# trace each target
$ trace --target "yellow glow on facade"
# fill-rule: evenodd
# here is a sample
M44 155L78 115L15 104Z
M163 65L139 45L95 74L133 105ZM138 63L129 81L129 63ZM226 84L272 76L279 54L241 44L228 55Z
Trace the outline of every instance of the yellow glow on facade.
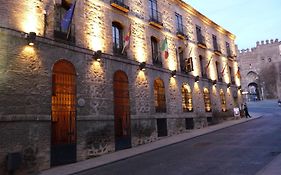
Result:
M177 83L176 78L172 77L170 79L170 87L174 88L173 89L177 87Z
M241 79L240 81L241 75L241 69L240 72L240 79L237 73L238 71L238 63L236 62L235 61L233 65L234 73L234 74L236 86L240 86L241 84Z
M148 62L147 53L147 49L148 51L147 45L143 39L143 38L141 37L146 35L144 28L142 27L140 27L144 25L145 24L139 23L133 23L136 25L131 24L132 29L133 33L132 31L131 42L131 46L132 44L136 47L133 49L132 49L134 56L135 54L136 61L141 62Z
M145 72L143 71L138 71L137 76L137 81L141 81L139 82L143 81L147 81L146 80Z
M172 71L177 69L177 65L174 59L172 58L170 57L172 56L169 56L168 61L168 66L169 70L171 70Z
M89 33L87 40L90 41L89 44L90 49L94 50L95 51L99 50L103 51L103 46L105 45L105 41L106 40L102 39L102 28L101 24L100 24L97 22L93 22L93 26L88 33Z
M36 5L38 2L34 0L30 0L25 2L25 6L22 6L23 13L21 13L21 17L19 18L17 18L17 24L19 24L20 30L27 33L32 32L34 32L38 34L38 35L42 34L43 28L44 18L43 11L39 5L38 3L38 6Z
M104 72L101 65L101 62L95 61L93 60L91 65L90 72L93 74L91 75L95 74L99 74L100 75L104 74Z
M104 11L106 8L103 3L100 2L95 0L89 0L89 4L90 3L97 6L95 10L91 9L91 6L85 6L85 7L84 11L87 12L87 23L85 23L85 41L88 48L95 51L100 50L103 52L110 49L109 46L106 49L106 41L111 41L111 38L106 36L111 36L111 34L109 34L105 33L105 26L104 26L106 19L105 20L105 15L106 13Z
M199 83L195 82L194 85L194 90L193 88L194 92L200 92L200 88Z
M36 69L40 69L41 65L42 67L42 62L40 58L38 58L38 54L36 50L33 46L25 45L22 49L20 54L18 54L22 56L16 61L18 61L20 66L24 69L31 66L32 65L37 66L35 67L37 68L33 67L34 71Z

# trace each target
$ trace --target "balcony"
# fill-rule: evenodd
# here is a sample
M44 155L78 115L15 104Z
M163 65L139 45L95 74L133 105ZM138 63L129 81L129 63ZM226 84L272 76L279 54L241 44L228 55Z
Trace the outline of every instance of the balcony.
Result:
M183 25L180 25L177 30L177 33L176 33L179 38L182 39L187 39L187 35L186 37L183 27Z
M197 41L198 39L197 44L198 46L204 49L208 48L207 47L206 44L205 37L200 34L200 35L197 36Z
M110 3L112 7L114 7L119 10L125 12L123 13L128 13L130 9L129 8L128 6L124 4L123 0L111 0Z
M126 49L122 54L123 47L119 47L113 46L113 54L116 56L126 57L127 55Z
M229 49L225 50L227 51L227 58L232 59L234 59L236 57L233 52Z
M163 28L162 15L161 13L156 10L151 9L149 21L149 24L160 29Z
M162 67L162 61L161 52L157 53L159 54L153 54L152 57L153 65L157 66L158 67Z
M221 49L221 48L218 44L214 44L214 53L219 56L222 54Z
M75 25L73 24L71 24L69 32L66 29L66 31L61 28L61 21L56 21L54 31L54 38L57 42L58 41L66 43L73 43L74 45L75 41Z

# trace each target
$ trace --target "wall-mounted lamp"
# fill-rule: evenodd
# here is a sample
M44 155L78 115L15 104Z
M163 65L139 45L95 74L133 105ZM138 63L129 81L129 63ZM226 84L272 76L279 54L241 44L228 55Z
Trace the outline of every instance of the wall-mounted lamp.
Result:
M101 60L101 56L102 52L103 51L99 50L93 53L93 59L96 61L100 62Z
M231 84L232 83L227 83L227 88L230 88Z
M27 38L28 44L28 45L33 46L35 42L36 38L36 33L34 32L29 32L31 33L26 33L25 36L26 40Z
M212 80L212 83L215 87L217 83L217 80Z
M196 76L195 78L195 82L199 82L199 76Z
M174 71L171 71L171 76L175 78L176 78L176 70L172 70Z
M139 70L144 71L146 66L146 62L143 62L139 63Z

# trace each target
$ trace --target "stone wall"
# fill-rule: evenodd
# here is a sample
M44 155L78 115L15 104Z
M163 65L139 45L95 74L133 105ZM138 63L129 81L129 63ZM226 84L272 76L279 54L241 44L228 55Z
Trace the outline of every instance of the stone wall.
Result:
M124 2L129 3L131 11L127 14L111 7L108 0L92 0L78 1L74 17L76 43L64 43L57 41L54 37L54 1L44 0L45 1L35 0L15 2L1 1L0 10L0 27L0 157L0 174L6 175L6 155L11 152L20 152L23 157L21 167L15 174L34 174L44 169L50 168L51 126L52 69L56 62L63 59L72 63L76 69L77 125L77 162L115 151L114 109L113 78L115 72L121 70L128 76L131 126L132 147L158 140L157 119L162 118L167 119L167 130L168 136L186 132L185 118L194 118L194 128L208 127L207 117L215 117L213 112L205 112L203 94L203 89L207 88L211 95L212 111L221 111L221 105L219 90L223 89L226 96L228 112L235 106L233 96L238 93L238 104L242 100L241 95L237 88L241 81L236 78L236 84L227 89L226 85L229 81L229 73L224 76L223 82L219 82L214 87L209 79L215 80L217 76L214 66L216 61L220 62L220 70L227 62L236 72L237 68L236 61L227 58L224 49L221 56L214 56L208 71L208 79L200 78L198 83L194 82L194 77L201 74L199 64L199 55L205 55L205 65L214 54L212 46L211 34L217 34L222 49L226 40L234 47L234 39L230 37L227 31L221 32L217 31L213 25L202 22L202 16L190 13L189 8L177 1L164 1L159 5L159 9L163 14L164 29L158 29L148 24L149 15L147 2L138 0L129 0ZM113 21L120 22L124 28L124 36L128 31L128 25L132 25L131 44L126 57L114 56L112 48L112 36L111 26ZM151 36L157 37L160 43L167 36L170 55L168 59L163 59L163 68L152 65L150 40ZM154 105L154 81L158 78L164 81L167 113L156 113ZM177 50L179 46L186 47L184 53L185 57L193 56L194 71L188 74L180 72ZM176 36L174 8L182 14L188 36L188 46L184 46L184 42ZM183 84L189 84L192 94L193 112L183 112L181 88ZM197 47L195 24L202 25L203 31L207 38L207 50ZM36 41L33 47L27 45L25 34L32 31L36 32L37 36ZM92 59L93 51L102 50L101 63ZM147 62L146 71L140 71L138 66L141 61ZM171 70L177 70L177 78L171 77Z
M280 93L280 87L278 83L278 79L280 79L280 74L278 70L278 66L280 65L281 55L280 49L281 43L278 39L272 40L261 41L256 43L256 46L250 49L243 49L239 51L238 60L241 67L241 74L243 78L241 82L242 86L245 91L249 91L247 86L251 83L256 83L258 86L258 90L261 95L261 99L273 99L280 98L279 91Z

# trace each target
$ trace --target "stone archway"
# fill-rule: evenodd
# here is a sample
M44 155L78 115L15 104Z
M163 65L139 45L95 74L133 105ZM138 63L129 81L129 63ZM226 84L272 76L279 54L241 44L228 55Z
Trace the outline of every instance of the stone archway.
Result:
M248 86L248 97L250 101L254 101L261 100L260 98L259 87L257 83L253 82L251 83L249 83Z

